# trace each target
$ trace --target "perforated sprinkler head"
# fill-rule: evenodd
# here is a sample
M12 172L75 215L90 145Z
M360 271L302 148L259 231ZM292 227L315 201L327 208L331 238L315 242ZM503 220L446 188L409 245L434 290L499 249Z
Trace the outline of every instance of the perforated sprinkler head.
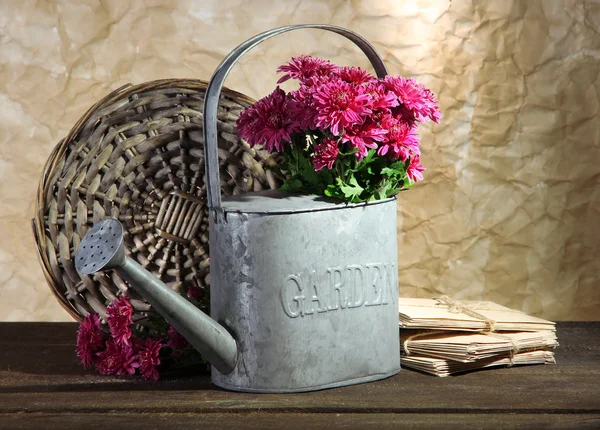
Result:
M75 267L78 272L85 275L92 274L99 271L113 269L122 266L125 260L124 244L123 240L124 232L121 223L117 220L112 218L108 218L94 225L85 236L79 246L75 254Z

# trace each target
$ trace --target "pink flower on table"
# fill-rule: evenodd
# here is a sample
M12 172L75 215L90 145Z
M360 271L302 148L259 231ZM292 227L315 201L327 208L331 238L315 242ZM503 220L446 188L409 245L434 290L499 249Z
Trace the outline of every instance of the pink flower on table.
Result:
M169 339L166 345L174 350L180 350L192 347L190 343L177 331L174 327L170 326L168 332Z
M118 343L130 346L130 339L132 334L131 330L133 309L127 297L122 296L122 297L113 301L107 308L107 322L113 339Z
M205 292L202 287L201 288L195 280L192 284L188 285L187 288L187 297L192 300L200 301L205 294Z
M289 102L285 92L278 87L270 94L263 98L251 106L242 111L237 121L239 135L244 139L252 146L262 144L267 151L272 152L273 150L282 151L284 142L290 142L291 138L290 134L300 129L298 124L289 113Z
M113 339L111 339L106 342L106 350L97 353L97 369L101 374L110 375L133 375L139 366L139 356L134 351L132 347L126 344L119 343Z
M334 139L329 137L325 137L314 147L314 151L313 162L316 171L318 171L325 167L331 170L339 154L339 149L337 141Z
M406 170L407 175L412 182L415 182L423 179L422 172L426 169L420 164L420 155L413 155L410 160L409 165Z
M377 126L377 124L370 120L366 120L364 124L353 126L345 129L342 139L343 142L348 142L353 148L357 149L356 156L359 161L363 159L367 154L369 149L374 149L378 147L377 142L383 142L388 131Z
M90 367L94 364L96 351L97 352L104 347L104 337L100 325L98 314L89 313L84 319L80 325L78 331L76 351L77 354L85 368Z
M416 120L421 122L430 119L439 124L441 116L435 99L433 93L417 82L412 78L394 77L386 76L384 80L384 85L398 97L399 102L412 112Z
M163 344L158 340L147 338L139 351L139 366L140 372L145 379L155 381L159 379L159 374L157 368L160 363L159 354Z
M346 66L339 68L338 74L343 81L357 85L359 85L377 81L377 78L370 73L363 69L359 67L351 66Z
M364 91L364 87L360 86L355 86L341 80L333 80L322 86L316 89L313 95L315 101L315 105L318 111L317 122L318 127L324 129L329 128L332 134L337 136L341 133L341 129L362 123L367 115L372 113L369 104L371 101L371 96Z
M282 83L290 79L296 79L304 83L312 77L321 76L330 76L338 71L338 66L335 65L326 60L316 57L304 55L297 57L293 57L287 64L280 66L276 71L280 73L285 73L285 75L280 78L277 83Z
M405 162L413 154L420 154L418 137L415 133L415 129L410 123L404 122L394 118L390 115L385 115L381 121L381 127L387 131L384 141L378 149L378 155L384 155L388 154Z

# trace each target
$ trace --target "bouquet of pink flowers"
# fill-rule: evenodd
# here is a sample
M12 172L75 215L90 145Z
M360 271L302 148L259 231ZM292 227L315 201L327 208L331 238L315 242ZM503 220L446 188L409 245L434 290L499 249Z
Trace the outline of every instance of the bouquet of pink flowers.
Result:
M251 146L262 145L266 151L280 153L282 160L278 166L278 173L284 181L283 190L336 197L352 203L389 198L423 178L418 137L416 133L418 124L430 120L440 123L441 115L432 92L412 79L388 76L381 80L359 67L340 67L317 57L299 56L276 70L285 73L278 83L293 79L299 80L300 89L287 93L278 87L270 94L245 109L237 121L239 134Z
M159 315L155 313L151 316L144 326L132 321L133 309L128 297L122 296L114 301L107 307L104 325L97 313L89 313L80 324L78 331L76 353L85 368L94 368L103 375L130 375L139 374L146 379L156 381L164 370L201 366L208 368L207 363L195 348ZM194 297L188 290L188 301L207 312L208 302L203 298Z

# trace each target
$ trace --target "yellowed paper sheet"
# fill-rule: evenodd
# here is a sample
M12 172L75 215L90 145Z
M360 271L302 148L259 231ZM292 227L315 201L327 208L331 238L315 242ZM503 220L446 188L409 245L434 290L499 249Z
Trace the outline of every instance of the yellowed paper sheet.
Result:
M531 316L517 310L510 309L492 302L468 301L458 301L448 298L444 300L435 299L401 298L399 301L400 327L411 328L428 328L442 330L454 329L500 331L504 330L521 331L532 331L554 329L555 323L547 320Z

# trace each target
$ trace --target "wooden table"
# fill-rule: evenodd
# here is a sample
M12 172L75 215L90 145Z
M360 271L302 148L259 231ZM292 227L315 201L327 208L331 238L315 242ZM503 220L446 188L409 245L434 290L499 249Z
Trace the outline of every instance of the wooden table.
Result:
M600 428L600 323L566 322L558 324L558 337L561 344L556 353L558 365L528 366L481 371L448 378L439 378L404 369L397 376L378 382L316 392L285 395L233 393L216 388L210 382L208 374L173 377L153 383L134 377L106 377L84 370L78 363L74 351L76 325L71 323L0 323L0 428L132 428L276 428L397 428L401 427L426 428Z

